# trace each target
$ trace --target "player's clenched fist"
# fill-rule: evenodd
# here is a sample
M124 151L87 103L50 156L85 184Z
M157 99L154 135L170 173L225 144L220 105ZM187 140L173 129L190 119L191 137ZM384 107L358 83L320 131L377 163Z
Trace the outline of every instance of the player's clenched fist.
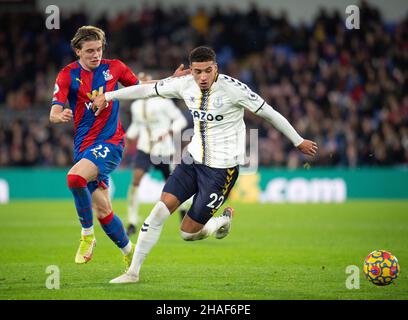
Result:
M318 148L317 143L313 141L305 139L297 148L303 153L310 156L315 156L317 152Z
M60 122L67 122L71 120L73 116L72 110L68 108L66 108L60 113L59 118Z

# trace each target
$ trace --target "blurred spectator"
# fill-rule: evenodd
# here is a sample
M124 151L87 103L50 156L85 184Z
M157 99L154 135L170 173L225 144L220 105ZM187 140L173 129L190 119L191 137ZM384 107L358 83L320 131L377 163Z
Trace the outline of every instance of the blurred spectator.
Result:
M50 166L48 167L56 166L65 167L72 163L72 148L73 142L72 137L62 130L69 130L70 126L60 129L62 131L57 131L48 124L48 116L44 116L39 119L22 121L21 119L15 120L9 123L0 123L0 166Z

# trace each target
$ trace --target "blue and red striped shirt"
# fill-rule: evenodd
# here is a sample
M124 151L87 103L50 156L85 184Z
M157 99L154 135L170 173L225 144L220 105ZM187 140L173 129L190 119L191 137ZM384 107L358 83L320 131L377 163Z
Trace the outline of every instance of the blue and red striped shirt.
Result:
M83 68L78 61L73 62L62 69L58 74L54 90L52 105L58 105L65 106L68 99L70 107L73 111L75 136L74 137L74 158L80 153L93 144L100 142L105 142L123 146L125 133L122 127L119 116L119 101L109 101L110 106L102 111L100 115L96 117L91 109L92 101L98 94L118 89L118 81L124 86L131 86L139 83L139 80L129 67L119 60L102 59L100 65L92 71L88 71Z

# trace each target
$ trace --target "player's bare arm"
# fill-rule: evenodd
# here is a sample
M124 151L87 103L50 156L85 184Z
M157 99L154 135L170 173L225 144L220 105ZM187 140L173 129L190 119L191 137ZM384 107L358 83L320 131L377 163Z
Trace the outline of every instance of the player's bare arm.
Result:
M119 99L129 99L146 98L154 96L151 92L149 85L154 84L161 80L151 80L143 79L140 85L130 86L126 88L120 89L122 93L124 89L128 89L122 95ZM95 116L98 116L104 109L108 107L108 102L114 98L106 98L106 92L105 94L101 94L94 99L93 103L92 108L95 112ZM180 64L180 65L175 71L171 77L181 77L187 75L191 73L191 68L184 69L184 64ZM113 93L111 92L108 94L110 95Z
M50 112L50 116L49 118L51 123L56 123L54 124L60 123L64 123L68 122L72 119L73 115L72 110L68 108L63 108L62 106L58 105L53 105Z
M154 89L154 83L148 84L135 85L98 95L93 102L92 108L95 112L95 116L98 116L104 109L108 107L108 102L114 99L123 100L130 100L147 98L157 96L157 94Z
M284 116L283 116L269 105L265 102L256 112L257 115L263 118L273 125L277 129L287 137L299 151L308 156L315 156L317 153L318 147L316 142L302 138Z

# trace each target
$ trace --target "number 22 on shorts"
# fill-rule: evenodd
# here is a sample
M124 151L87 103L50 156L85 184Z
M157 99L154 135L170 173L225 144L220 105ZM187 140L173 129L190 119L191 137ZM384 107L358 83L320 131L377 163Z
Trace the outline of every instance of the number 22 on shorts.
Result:
M216 193L212 193L210 196L210 197L212 200L211 202L207 204L207 207L218 210L219 208L222 204L224 200L224 196L222 195L218 198L218 195ZM218 199L219 202L219 203L215 208L215 201L216 203Z

